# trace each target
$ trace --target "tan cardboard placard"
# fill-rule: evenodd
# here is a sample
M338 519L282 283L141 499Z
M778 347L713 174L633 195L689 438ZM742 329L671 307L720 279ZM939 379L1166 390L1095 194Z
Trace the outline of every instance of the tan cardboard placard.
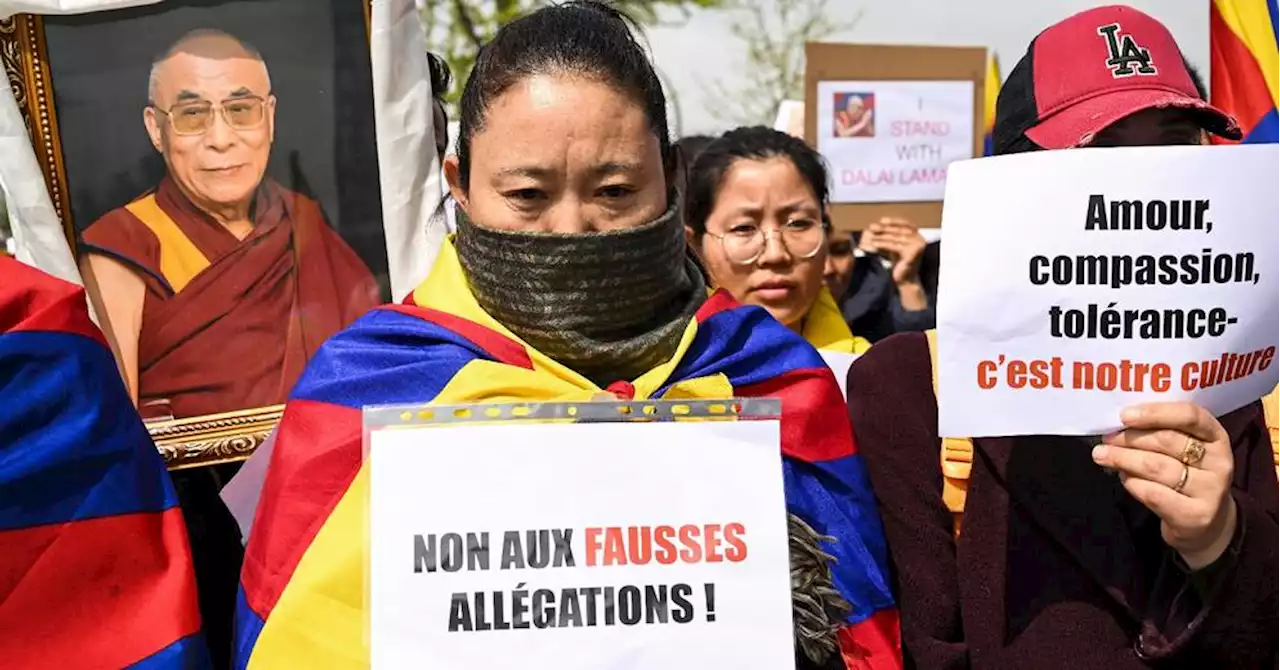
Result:
M984 128L983 110L987 49L983 47L953 47L808 43L805 50L806 56L804 125L805 140L812 146L817 147L817 92L820 81L854 80L877 81L971 81L973 85L974 156L982 156ZM909 219L921 228L938 228L941 224L942 201L844 204L833 204L830 209L833 225L840 230L859 230L883 216L895 216Z

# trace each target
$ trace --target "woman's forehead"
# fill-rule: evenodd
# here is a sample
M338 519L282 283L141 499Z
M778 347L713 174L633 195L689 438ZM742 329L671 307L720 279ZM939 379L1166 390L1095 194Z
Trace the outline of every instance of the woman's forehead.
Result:
M761 159L741 158L733 162L726 171L717 196L717 200L734 199L746 199L783 198L790 202L816 205L816 196L808 183L789 159L780 156Z
M607 166L647 166L648 161L661 159L656 150L657 142L642 108L624 94L605 84L582 77L555 75L538 75L519 82L493 101L486 113L484 122L473 140L473 157L477 164L483 163L489 171L512 171L559 170L568 165L601 171Z

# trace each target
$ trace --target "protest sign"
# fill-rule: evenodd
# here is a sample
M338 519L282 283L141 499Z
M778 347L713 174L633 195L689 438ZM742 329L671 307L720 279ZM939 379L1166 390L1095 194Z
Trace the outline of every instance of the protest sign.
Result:
M804 102L795 100L784 100L780 103L773 127L774 129L804 140Z
M970 81L821 81L817 90L817 147L832 168L832 203L936 201L943 198L948 163L974 157L974 84Z
M494 669L520 667L571 669L718 667L774 669L794 665L787 528L777 419L728 422L558 423L506 422L494 424L400 428L370 432L371 501L369 567L372 666L376 668Z
M1218 416L1258 399L1277 385L1279 211L1275 191L1280 175L1276 145L1081 149L1011 155L952 164L943 215L948 235L942 250L942 288L938 303L939 377L939 431L949 437L1043 434L1097 435L1119 428L1121 408L1140 402L1191 400Z
M972 97L968 107L971 124L972 150L965 157L982 155L983 121L979 112L985 100L987 53L986 48L901 45L806 43L805 48L805 86L804 131L807 144L823 151L822 128L828 125L834 135L837 93L850 94L859 92L858 86L829 92L830 96L819 93L820 84L836 82L866 83L870 86L898 83L910 87L919 84L971 84ZM931 197L913 201L892 200L845 202L839 195L831 204L829 210L834 227L839 230L859 230L884 217L906 218L922 229L937 228L941 223L942 193L940 188ZM839 190L840 176L833 160L833 186ZM827 114L821 108L823 97L831 97ZM841 105L847 113L850 100L846 94ZM878 127L875 132L883 141L883 134ZM872 117L885 114L880 109ZM885 103L877 101L873 105L877 107ZM864 142L872 138L863 137L858 140ZM867 101L863 95L863 108Z

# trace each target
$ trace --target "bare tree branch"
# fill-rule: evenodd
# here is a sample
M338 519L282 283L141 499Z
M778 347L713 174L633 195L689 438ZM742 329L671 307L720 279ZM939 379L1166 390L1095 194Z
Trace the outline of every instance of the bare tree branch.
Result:
M463 85L469 76L480 47L494 36L502 25L550 3L555 0L423 0L419 7L419 14L426 36L427 49L443 57L449 66L456 84L445 98L450 118L454 117ZM728 0L612 0L613 5L644 24L678 25L688 20L693 9L718 7Z
M718 121L734 125L769 124L783 100L804 98L804 43L819 41L853 28L862 16L861 9L849 19L834 22L828 18L829 0L735 0L727 7L736 15L729 28L731 33L744 43L747 64L742 72L745 82L732 89L721 80L703 84L711 91L716 104L706 111Z
M465 37L467 37L471 44L477 51L483 44L483 43L477 31L469 11L463 0L453 0L454 19L458 22L459 29Z

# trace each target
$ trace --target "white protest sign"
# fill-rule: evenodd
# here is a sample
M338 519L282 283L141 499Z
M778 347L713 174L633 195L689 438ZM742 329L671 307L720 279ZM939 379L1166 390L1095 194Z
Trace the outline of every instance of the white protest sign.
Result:
M941 288L938 304L939 376L939 431L946 437L969 437L1034 434L1096 435L1120 428L1120 409L1141 402L1192 400L1218 416L1260 398L1277 384L1279 208L1275 192L1280 175L1276 145L1119 148L1046 151L961 162L951 166L942 218L949 235L942 249Z
M784 132L800 139L804 139L804 102L795 100L784 100L780 103L773 127L777 131Z
M578 669L719 667L773 669L794 665L787 525L777 419L756 421L553 424L526 422L372 430L369 442L371 477L370 524L371 661L374 668L430 668L441 670L532 668Z
M974 157L974 86L972 81L820 81L817 88L817 147L831 165L833 178L832 203L917 202L942 200L949 163Z

